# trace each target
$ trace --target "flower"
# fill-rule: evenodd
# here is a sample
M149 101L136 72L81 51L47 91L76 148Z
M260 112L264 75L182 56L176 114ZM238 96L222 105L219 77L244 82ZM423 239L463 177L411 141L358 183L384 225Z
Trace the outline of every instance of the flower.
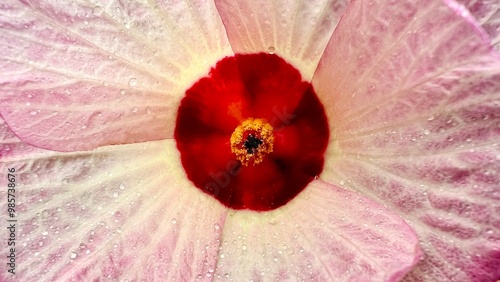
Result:
M1 126L0 170L11 177L0 180L2 199L8 198L7 183L15 183L15 232L0 251L3 258L15 255L14 265L2 264L1 280L40 281L136 280L159 281L194 280L337 280L376 281L405 279L409 281L490 281L499 278L500 243L500 150L498 146L500 94L500 58L489 45L498 43L498 3L464 1L492 38L492 42L467 10L452 0L352 1L348 4L341 1L162 1L114 2L45 0L36 2L7 0L0 4L0 59L4 71L0 76ZM230 210L196 187L186 178L173 137L177 108L187 88L205 75L217 61L234 53L254 53L264 51L276 53L300 70L303 78L311 82L326 111L331 133L322 174L294 199L278 209L263 213L244 210ZM9 206L2 201L2 218ZM7 247L14 240L15 251Z

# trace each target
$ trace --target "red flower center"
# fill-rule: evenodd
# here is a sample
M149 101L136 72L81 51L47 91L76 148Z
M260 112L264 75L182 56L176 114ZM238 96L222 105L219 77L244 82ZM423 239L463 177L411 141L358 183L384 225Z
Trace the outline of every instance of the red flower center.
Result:
M202 191L211 195L225 205L234 209L249 209L259 211L271 210L286 204L304 189L306 185L322 172L325 150L328 142L329 132L326 116L322 105L318 99L310 83L302 81L299 71L276 55L261 53L227 57L218 62L207 77L203 77L187 90L179 108L174 135L181 155L181 160L188 178Z

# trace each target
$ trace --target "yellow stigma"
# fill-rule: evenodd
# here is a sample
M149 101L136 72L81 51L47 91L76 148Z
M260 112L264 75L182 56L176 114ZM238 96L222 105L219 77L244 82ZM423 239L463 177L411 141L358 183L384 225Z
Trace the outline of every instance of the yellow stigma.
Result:
M230 139L231 147L232 152L236 155L236 157L242 164L246 166L250 163L257 164L262 162L265 156L273 151L274 136L273 135L273 127L263 119L259 119L249 118L241 123L233 132Z

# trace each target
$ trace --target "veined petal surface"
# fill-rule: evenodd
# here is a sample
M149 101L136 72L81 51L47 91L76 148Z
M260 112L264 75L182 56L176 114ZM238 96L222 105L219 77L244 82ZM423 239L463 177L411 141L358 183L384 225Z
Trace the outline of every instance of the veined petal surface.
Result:
M327 152L325 169L320 179L360 192L383 204L403 217L417 231L425 257L406 278L407 281L494 281L500 277L500 149L500 59L491 49L489 39L466 10L452 1L420 1L389 1L377 2L353 1L333 35L313 80L318 95L325 104L332 132L331 142ZM352 26L359 27L354 32Z
M274 211L269 212L235 211L228 214L223 234L216 273L225 280L232 281L250 280L257 281L397 281L418 262L419 255L418 240L413 231L400 217L372 201L357 193L317 180L310 183L307 189L288 204Z
M9 168L15 168L17 215L17 230L16 251L17 259L16 276L6 272L6 264L1 265L0 281L113 281L117 280L142 281L207 281L215 269L220 233L217 226L223 226L227 210L214 199L198 191L185 177L180 164L178 153L173 140L124 145L108 146L89 152L62 153L38 149L22 143L7 129L4 123L0 126L1 163L0 168L3 173ZM1 232L1 240L6 246L8 232ZM10 248L1 248L0 255L5 258ZM7 188L7 177L1 177L0 185ZM5 200L7 189L1 189L0 197ZM7 212L7 201L3 201L1 208ZM5 221L4 212L1 218Z
M289 0L268 1L262 0L245 1L215 0L216 5L226 29L232 47L235 53L252 53L265 52L276 53L300 70L305 80L310 81L319 60L327 43L347 4L347 0L301 0L297 1Z
M176 109L186 89L197 79L208 72L210 67L221 58L232 53L222 23L213 3L198 0L184 1L135 1L126 3L122 1L58 1L52 0L30 1L7 0L2 2L0 12L0 65L2 69L0 80L0 113L15 133L25 142L42 148L63 151L91 149L102 145L131 143L172 137L175 120Z

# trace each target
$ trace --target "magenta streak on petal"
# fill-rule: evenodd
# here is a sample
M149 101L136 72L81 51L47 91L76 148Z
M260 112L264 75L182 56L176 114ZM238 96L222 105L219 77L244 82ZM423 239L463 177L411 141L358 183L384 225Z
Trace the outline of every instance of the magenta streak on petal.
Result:
M500 2L496 0L457 0L457 2L465 6L470 12L482 27L487 32L491 39L491 43L496 50L500 50Z

